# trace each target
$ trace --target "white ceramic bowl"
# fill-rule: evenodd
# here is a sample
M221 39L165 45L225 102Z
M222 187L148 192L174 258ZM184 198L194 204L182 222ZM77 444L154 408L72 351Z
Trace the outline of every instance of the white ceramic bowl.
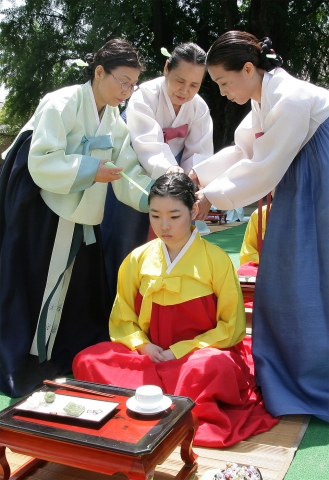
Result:
M136 389L135 398L136 404L142 408L146 410L151 410L155 408L160 404L163 399L163 393L161 388L157 386L153 385L144 385Z

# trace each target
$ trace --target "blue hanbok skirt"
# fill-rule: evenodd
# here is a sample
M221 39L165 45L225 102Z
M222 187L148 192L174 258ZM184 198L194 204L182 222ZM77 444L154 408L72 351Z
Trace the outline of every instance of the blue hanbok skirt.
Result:
M258 381L261 388L267 410L274 416L289 414L312 414L329 422L329 257L328 253L329 239L329 119L327 119L297 155L277 187L264 241L256 284L253 317L253 353Z

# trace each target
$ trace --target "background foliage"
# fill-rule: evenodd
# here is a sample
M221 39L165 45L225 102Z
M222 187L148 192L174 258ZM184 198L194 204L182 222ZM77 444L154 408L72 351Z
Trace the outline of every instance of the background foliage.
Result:
M42 96L48 92L66 85L83 82L80 69L71 64L73 59L82 58L89 52L94 52L110 38L123 35L137 47L144 58L147 68L142 80L161 75L165 59L159 49L164 46L170 51L181 42L194 41L207 51L216 38L226 30L236 29L249 31L259 38L268 36L272 39L274 48L284 58L284 67L292 74L322 86L329 86L329 37L328 33L329 1L311 0L103 0L25 0L24 4L16 6L13 0L11 8L2 10L3 17L0 23L0 81L9 91L2 116L4 121L14 130L20 128L32 114ZM229 102L219 94L218 87L206 76L201 93L209 105L214 122L214 142L216 150L232 142L234 129L249 110L250 105L240 106Z

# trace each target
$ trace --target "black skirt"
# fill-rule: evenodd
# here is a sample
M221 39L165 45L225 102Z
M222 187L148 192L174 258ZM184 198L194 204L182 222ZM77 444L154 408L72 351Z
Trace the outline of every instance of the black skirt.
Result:
M21 396L29 393L47 379L71 373L72 360L79 351L98 342L109 340L108 322L112 304L107 283L99 225L94 228L97 242L89 245L82 243L75 259L71 278L64 304L60 323L52 353L51 359L40 363L38 357L29 353L36 329L44 293L59 218L44 202L40 195L40 189L33 181L27 167L27 162L32 132L24 132L17 140L7 157L0 176L0 250L1 254L0 271L0 390L7 395L14 397Z

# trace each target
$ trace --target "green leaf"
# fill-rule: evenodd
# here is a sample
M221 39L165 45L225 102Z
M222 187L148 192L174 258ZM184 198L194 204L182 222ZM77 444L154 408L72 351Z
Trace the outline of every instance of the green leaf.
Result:
M171 55L166 48L162 47L161 50L162 55L167 56L165 57L170 57Z
M75 59L73 63L74 63L80 67L88 66L88 63L87 63L80 59Z

